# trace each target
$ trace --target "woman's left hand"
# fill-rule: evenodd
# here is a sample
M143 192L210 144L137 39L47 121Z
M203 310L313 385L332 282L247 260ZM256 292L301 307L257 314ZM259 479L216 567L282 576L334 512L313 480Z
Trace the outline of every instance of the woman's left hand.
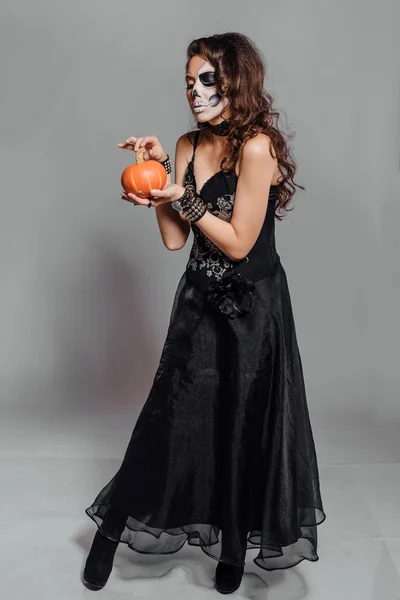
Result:
M169 184L162 190L151 190L151 197L148 199L139 197L131 193L122 192L121 195L122 199L129 201L136 205L140 205L147 206L150 199L152 207L156 207L160 205L165 204L169 202L173 202L178 199L183 195L185 188L176 184Z
M181 198L185 191L185 188L177 184L169 184L162 190L151 190L151 196L152 206L156 207L160 205L173 202Z

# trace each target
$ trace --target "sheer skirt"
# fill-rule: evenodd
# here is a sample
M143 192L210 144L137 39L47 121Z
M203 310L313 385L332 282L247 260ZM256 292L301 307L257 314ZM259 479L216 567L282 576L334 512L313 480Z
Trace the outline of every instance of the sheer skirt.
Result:
M325 520L320 491L318 465L307 404L303 374L285 271L281 264L275 274L255 282L253 305L249 312L232 320L211 306L185 273L180 280L173 303L167 335L152 386L135 426L120 468L110 482L102 489L86 512L106 537L124 543L137 552L151 554L171 554L179 551L186 542L199 547L210 557L235 565L244 565L246 548L258 548L259 552L253 562L265 570L283 569L294 566L303 560L317 561L317 526Z

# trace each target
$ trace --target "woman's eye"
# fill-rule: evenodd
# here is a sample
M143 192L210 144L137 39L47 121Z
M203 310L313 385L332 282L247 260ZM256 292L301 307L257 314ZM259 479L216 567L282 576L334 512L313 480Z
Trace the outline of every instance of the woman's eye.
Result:
M186 90L192 89L194 84L189 84L186 86Z
M215 72L207 72L200 75L200 80L203 85L209 87L215 86Z

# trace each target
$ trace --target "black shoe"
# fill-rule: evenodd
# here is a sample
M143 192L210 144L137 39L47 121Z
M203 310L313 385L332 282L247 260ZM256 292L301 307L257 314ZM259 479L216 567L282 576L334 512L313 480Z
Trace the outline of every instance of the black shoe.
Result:
M86 586L93 591L102 589L106 584L112 570L113 562L118 543L111 540L101 535L98 529L94 537L90 551L86 561L83 577Z
M216 570L216 579L215 577L217 591L223 594L233 593L235 591L239 588L241 583L244 571L244 566L239 567L239 566L232 565L219 561Z

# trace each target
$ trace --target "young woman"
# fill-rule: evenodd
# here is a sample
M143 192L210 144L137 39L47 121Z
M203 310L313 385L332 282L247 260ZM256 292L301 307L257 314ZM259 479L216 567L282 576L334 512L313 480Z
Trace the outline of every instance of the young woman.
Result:
M186 95L199 128L180 137L176 146L175 182L169 178L164 190L153 190L150 201L124 192L121 197L137 206L154 207L163 242L170 251L183 248L192 229L194 237L189 259L176 291L167 335L152 387L135 426L120 469L85 512L98 526L85 567L85 585L99 590L108 580L118 542L123 542L138 553L176 553L187 541L217 560L216 585L221 594L236 591L242 579L247 547L260 549L254 563L266 570L290 568L303 560L317 561L317 527L325 518L320 492L318 467L286 275L275 246L275 219L281 220L295 191L294 176L296 169L284 137L277 125L278 113L272 109L272 98L263 88L265 69L260 52L247 37L233 32L194 40L188 47L186 71ZM161 161L170 172L169 158L156 136L130 137L119 147L135 151L144 148L144 158Z

